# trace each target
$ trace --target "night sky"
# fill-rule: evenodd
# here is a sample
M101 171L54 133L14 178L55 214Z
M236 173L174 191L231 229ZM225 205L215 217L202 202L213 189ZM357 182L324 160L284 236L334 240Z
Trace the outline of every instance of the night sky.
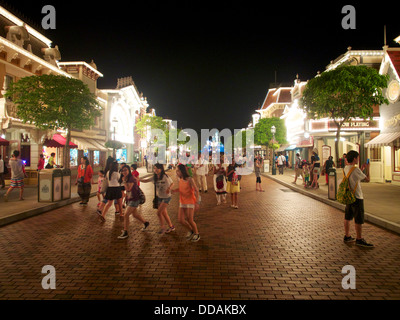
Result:
M113 2L63 1L32 1L28 4L12 1L0 1L1 4L53 41L53 46L58 45L62 56L62 61L94 61L104 77L98 80L98 88L115 89L119 77L132 76L139 91L144 93L151 107L156 109L157 115L178 121L178 127L199 130L203 128L236 129L247 127L252 115L262 104L271 83L277 82L293 83L297 73L302 81L311 79L320 71L324 71L329 62L347 51L348 45L355 49L381 49L384 44L384 24L387 29L387 45L398 47L392 40L400 34L399 10L387 2L372 6L367 2L332 2L288 1L265 2L259 1L188 1L182 2L160 1L117 1ZM41 27L42 15L41 10L46 3L56 7L56 29L44 31ZM356 8L356 30L346 30L342 29L342 7L350 3Z

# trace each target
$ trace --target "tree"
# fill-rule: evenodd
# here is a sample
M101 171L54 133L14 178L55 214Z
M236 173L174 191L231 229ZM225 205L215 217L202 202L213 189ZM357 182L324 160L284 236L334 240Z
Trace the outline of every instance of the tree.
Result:
M325 72L319 76L310 80L307 84L300 102L309 119L331 118L337 127L335 147L336 159L336 164L339 158L339 148L340 134L343 124L353 118L359 117L364 119L371 118L373 114L373 106L378 106L384 103L388 104L387 99L383 97L382 89L387 87L388 75L380 75L375 69L365 66L348 66L341 66L333 70Z
M101 116L101 107L96 100L95 95L91 93L87 85L81 81L76 79L58 75L43 75L35 76L25 77L16 82L11 84L5 96L7 98L14 98L13 101L17 107L17 116L25 123L30 123L41 129L51 129L49 130L63 129L67 131L66 144L64 150L63 166L69 168L69 145L71 138L71 130L75 129L79 130L88 129L95 124L95 118Z
M270 118L263 118L259 120L254 129L254 140L255 144L260 145L265 145L270 148L276 149L280 147L278 145L287 143L286 138L286 134L287 132L284 120L276 117ZM273 141L273 135L271 131L271 126L275 126L276 130L275 137L275 141Z

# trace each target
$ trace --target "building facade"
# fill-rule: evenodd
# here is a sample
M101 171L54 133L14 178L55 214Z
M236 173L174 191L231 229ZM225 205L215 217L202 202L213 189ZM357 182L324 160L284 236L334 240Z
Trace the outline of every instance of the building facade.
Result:
M136 121L147 112L148 105L147 100L137 89L131 77L119 79L115 89L104 90L97 88L97 80L103 76L94 62L88 63L81 61L61 62L61 53L57 46L52 47L52 41L48 39L4 8L0 7L0 137L5 140L0 147L0 154L7 164L13 150L19 150L22 158L26 163L26 169L29 177L27 183L37 183L37 166L40 154L45 154L46 161L52 152L56 153L56 164L62 164L66 133L62 130L41 130L30 124L24 124L17 116L17 108L11 100L3 98L5 93L11 83L28 76L50 74L76 78L84 82L95 96L103 110L101 117L97 118L94 126L89 130L71 130L70 166L72 175L76 174L81 156L87 156L96 171L104 167L107 157L113 154L113 149L106 148L106 142L115 140L121 142L123 147L116 152L117 158L121 161L129 163L141 161L143 157L140 145L141 141L134 130Z

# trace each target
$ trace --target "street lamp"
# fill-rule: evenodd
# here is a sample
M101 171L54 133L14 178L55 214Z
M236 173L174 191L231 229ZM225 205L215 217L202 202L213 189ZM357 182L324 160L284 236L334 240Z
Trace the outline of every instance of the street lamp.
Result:
M272 169L272 175L276 175L276 169L275 158L274 145L275 139L276 127L273 125L271 128L271 132L273 135L272 145L273 153L272 166L273 164Z
M115 144L116 138L115 140L116 136L116 127L118 124L118 120L115 116L112 121L113 123L113 143L114 141L113 146L113 158L116 159Z

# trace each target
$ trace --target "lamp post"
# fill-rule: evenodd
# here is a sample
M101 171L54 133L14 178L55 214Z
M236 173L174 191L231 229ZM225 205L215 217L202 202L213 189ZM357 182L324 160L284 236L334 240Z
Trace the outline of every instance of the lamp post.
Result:
M115 145L116 131L116 127L118 123L118 121L116 117L114 117L112 121L113 123L113 143L114 141L113 146L113 158L116 159Z
M275 139L276 127L273 125L271 128L271 133L273 134L273 138L272 142L273 140L272 147L273 151L272 164L272 175L276 175L276 169L275 158L274 145Z

